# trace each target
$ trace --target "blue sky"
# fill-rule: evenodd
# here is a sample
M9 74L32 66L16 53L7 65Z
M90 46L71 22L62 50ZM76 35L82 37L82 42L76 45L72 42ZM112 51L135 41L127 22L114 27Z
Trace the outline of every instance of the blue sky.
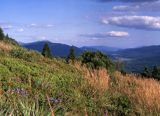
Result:
M58 43L63 43L71 45L82 46L100 45L107 46L117 47L122 48L127 48L143 46L154 45L160 45L160 0L0 0L0 25L3 29L5 33L7 33L12 37L18 41L27 43L36 41L47 40Z

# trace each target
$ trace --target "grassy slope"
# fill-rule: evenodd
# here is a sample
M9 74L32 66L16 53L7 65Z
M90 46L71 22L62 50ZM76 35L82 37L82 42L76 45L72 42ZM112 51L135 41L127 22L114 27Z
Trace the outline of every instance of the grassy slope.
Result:
M129 76L131 75L124 76L119 73L115 73L114 75L110 77L105 69L97 71L91 71L77 63L73 66L65 63L62 59L47 59L40 55L40 54L33 51L29 51L20 47L7 44L0 42L0 115L33 115L51 115L53 111L55 115L69 115L67 116L76 115L87 115L91 116L98 115L103 115L108 112L111 115L117 116L118 115L151 115L155 116L160 114L160 101L159 97L160 91L160 87L159 82L153 80L147 79L138 79L134 76Z
M22 48L17 47L9 50L4 47L1 47L0 68L1 89L1 93L5 93L11 100L7 100L8 104L9 105L5 108L10 107L14 108L14 106L12 106L14 102L12 98L16 95L17 101L23 98L23 97L27 97L31 98L32 103L32 98L36 96L37 101L39 99L43 100L38 102L46 102L46 94L50 95L48 96L53 96L56 101L56 97L60 97L57 99L63 99L64 96L66 99L70 97L74 97L75 94L77 90L81 83L81 74L72 66L66 64L59 60L54 59L52 60L43 58L40 54L25 50L22 50ZM6 103L2 103L0 109L3 109L4 105L8 105ZM23 89L22 92L18 93L19 89ZM1 95L2 99L6 99L6 97ZM72 104L67 104L67 100L65 106L68 107L67 105L71 105ZM18 95L13 93L17 93L21 95L19 97ZM68 95L68 91L70 91L70 95ZM23 95L23 94L27 94L28 95ZM5 44L2 45L5 46Z

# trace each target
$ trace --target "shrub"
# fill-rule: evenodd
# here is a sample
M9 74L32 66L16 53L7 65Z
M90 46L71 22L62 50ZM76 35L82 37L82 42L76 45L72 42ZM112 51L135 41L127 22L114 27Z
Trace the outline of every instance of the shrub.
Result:
M110 99L111 101L111 106L107 109L109 109L109 113L110 111L111 113L116 115L117 116L127 116L132 112L132 108L131 103L128 97L124 95L120 94L115 94L113 97L112 95Z
M86 66L92 69L94 69L105 68L109 70L113 70L114 65L113 65L112 61L108 58L109 57L100 52L84 52L81 56L81 58L82 64L86 64Z

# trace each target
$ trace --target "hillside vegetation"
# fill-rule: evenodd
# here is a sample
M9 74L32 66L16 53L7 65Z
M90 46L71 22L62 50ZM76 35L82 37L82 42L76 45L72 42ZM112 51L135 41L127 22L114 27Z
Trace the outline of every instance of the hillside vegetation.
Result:
M51 58L51 59L43 57L40 53L33 51L25 49L19 46L9 42L0 41L0 115L6 115L15 116L19 115L30 116L42 116L53 115L59 116L63 115L68 116L101 116L105 115L114 116L160 116L160 84L158 81L151 79L145 79L141 77L134 75L123 75L119 72L109 73L106 69L102 68L96 69L90 69L83 65L78 61L68 64L62 59Z

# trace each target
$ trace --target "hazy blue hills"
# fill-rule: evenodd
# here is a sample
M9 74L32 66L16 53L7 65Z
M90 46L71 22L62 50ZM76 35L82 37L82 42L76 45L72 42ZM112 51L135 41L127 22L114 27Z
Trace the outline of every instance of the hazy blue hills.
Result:
M134 48L126 49L117 51L116 53L119 57L132 58L136 59L139 58L144 58L152 56L157 56L159 54L160 56L160 46L145 46L147 47Z
M29 49L35 50L41 52L42 52L43 47L46 42L47 42L51 50L53 55L55 56L62 57L66 57L68 55L69 51L69 50L71 46L69 45L58 43L53 43L49 41L40 41L31 43L24 44L26 43L21 43L22 46ZM100 46L87 46L79 48L80 47L73 46L75 50L75 55L78 56L84 52L85 51L100 51L108 55L112 52L120 49L110 47Z
M23 44L22 45L23 47L34 50L41 52L42 52L43 47L46 42L47 42L50 48L53 55L57 57L66 57L69 53L70 48L71 46L64 44L58 43L54 43L47 41L40 41L31 43ZM83 51L83 50L77 47L73 46L75 51L76 56L80 55Z
M90 51L97 51L97 50L102 52L106 54L112 54L110 53L115 52L122 49L113 47L103 46L85 46L83 47L82 48L82 49Z
M160 65L160 46L156 45L158 46L148 46L144 47L136 48L121 50L120 50L116 52L114 52L113 56L117 58L118 59L124 60L125 69L128 71L137 72L141 72L144 68L145 67L152 67L158 65L156 66Z

